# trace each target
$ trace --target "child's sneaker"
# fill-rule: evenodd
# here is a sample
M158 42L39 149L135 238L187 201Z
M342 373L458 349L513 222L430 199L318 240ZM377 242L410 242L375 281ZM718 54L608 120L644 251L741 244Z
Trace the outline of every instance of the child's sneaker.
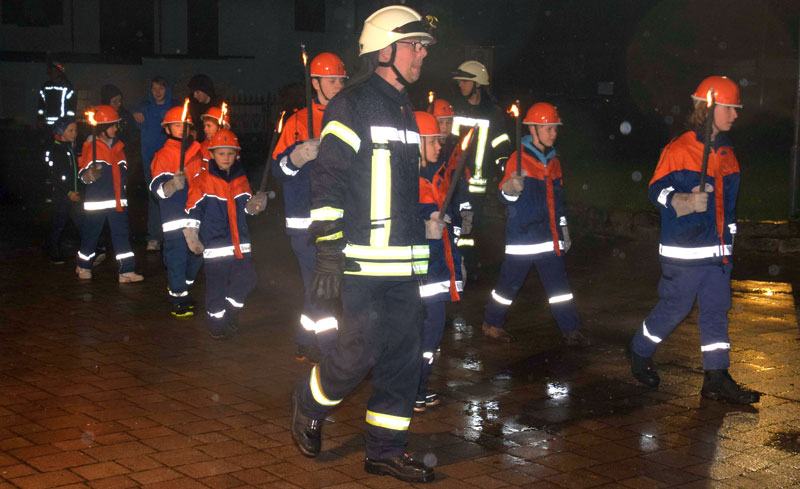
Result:
M424 412L426 409L425 400L423 399L417 399L415 402L413 409L414 412Z
M79 279L84 280L88 280L92 278L92 273L91 269L82 268L78 266L77 268L76 266L76 273Z
M438 396L438 394L428 391L425 394L424 402L426 407L432 407L440 404L440 400Z
M213 339L218 340L226 340L230 339L235 335L235 331L234 331L227 325L220 330L208 330L209 334Z
M184 318L193 317L194 313L188 303L174 303L172 306L171 316L178 318Z
M138 282L143 281L144 277L141 275L134 272L129 272L125 273L121 273L119 276L119 283L125 283Z

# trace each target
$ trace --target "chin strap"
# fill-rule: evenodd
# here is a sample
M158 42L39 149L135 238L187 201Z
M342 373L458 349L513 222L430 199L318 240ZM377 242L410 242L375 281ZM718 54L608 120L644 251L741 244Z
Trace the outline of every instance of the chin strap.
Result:
M378 62L378 66L385 67L390 67L396 76L397 80L405 87L408 87L410 84L400 73L394 65L396 54L396 42L391 45L392 48L390 60L387 62Z

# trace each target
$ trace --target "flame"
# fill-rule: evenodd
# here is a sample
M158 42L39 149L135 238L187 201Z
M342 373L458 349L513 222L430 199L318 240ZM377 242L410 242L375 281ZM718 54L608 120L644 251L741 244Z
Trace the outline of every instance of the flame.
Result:
M217 123L221 126L223 125L225 116L227 115L227 104L224 102L222 102L221 109L221 114Z
M518 118L520 113L518 105L515 102L507 111L507 113L511 114L516 118Z
M91 110L84 112L87 117L89 122L92 126L96 126L97 122L94 116L95 115L95 111Z
M714 103L714 96L713 87L711 87L708 91L706 97L707 103L707 107L711 107Z
M435 97L435 95L433 91L429 91L428 98L429 103L433 104Z
M301 44L302 54L303 65L306 66L307 66L308 58L306 51L305 45Z
M463 151L467 151L466 150L468 146L474 130L474 127L470 129L470 130L467 134L462 142L461 147L462 152Z
M282 131L283 124L284 120L285 111L284 109L281 113L277 130L278 133L281 133Z
M181 118L181 121L186 122L187 120L189 102L189 98L186 98L185 101Z

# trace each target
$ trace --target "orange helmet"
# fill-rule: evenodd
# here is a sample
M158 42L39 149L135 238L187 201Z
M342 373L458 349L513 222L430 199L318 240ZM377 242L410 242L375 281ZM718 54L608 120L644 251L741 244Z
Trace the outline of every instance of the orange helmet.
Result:
M709 90L713 89L715 103L724 106L742 108L739 89L736 83L724 76L710 76L702 81L692 95L692 99L696 101L705 101Z
M529 108L523 121L523 124L528 125L549 125L549 124L564 125L563 124L555 106L545 102L541 102L535 104Z
M414 113L419 130L420 136L432 136L443 137L447 134L442 133L439 127L436 117L427 112L421 111L415 111Z
M182 118L183 114L183 107L181 106L171 107L166 113L161 123L162 128L163 127L168 124L173 123L179 123L183 122ZM187 113L186 120L187 124L193 125L190 114Z
M99 124L110 124L119 122L121 119L116 110L112 107L108 105L98 105L91 109L94 113L94 117L95 121Z
M208 149L211 150L221 148L232 148L238 151L241 149L237 136L233 132L228 129L220 129L210 140Z
M310 76L315 77L347 77L345 66L342 60L335 54L328 52L323 52L318 55L311 61L310 70Z
M437 119L448 118L452 118L454 115L454 110L450 103L442 99L434 99L432 109L432 113Z
M205 113L201 115L201 119L205 119L207 118L212 119L219 123L219 119L222 114L220 107L212 106ZM222 127L226 128L230 128L230 124L227 111L223 119Z

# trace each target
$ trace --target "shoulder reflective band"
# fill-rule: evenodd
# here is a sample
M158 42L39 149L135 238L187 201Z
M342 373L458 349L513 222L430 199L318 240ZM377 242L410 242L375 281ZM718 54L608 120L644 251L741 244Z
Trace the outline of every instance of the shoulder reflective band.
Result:
M323 392L319 376L318 366L315 365L311 370L310 379L310 388L312 395L317 403L324 406L334 406L339 404L343 399L333 400L327 398Z
M675 189L671 186L664 189L660 192L658 197L657 199L658 203L665 207L667 207L667 200L669 196L669 194L673 192Z
M360 147L361 140L356 134L356 133L345 125L335 120L329 122L323 129L320 136L320 141L328 134L334 135L347 144L357 153Z
M507 133L503 133L492 140L490 144L491 144L492 148L495 148L504 142L509 142L510 144L510 138Z
M395 416L391 415L373 412L368 410L366 413L366 422L371 425L393 430L402 431L407 430L410 424L411 418Z
M729 245L720 246L720 245L701 247L684 247L668 246L659 244L659 254L666 257L691 260L717 257L722 256L728 256L732 254L733 246Z
M341 209L326 206L321 208L311 209L310 216L312 221L330 221L338 219L343 218L343 210Z
M484 157L486 142L488 138L488 134L490 123L488 119L475 119L456 115L453 119L453 123L451 131L455 136L460 136L460 127L463 126L470 128L478 124L479 127L477 144L475 154L475 171L474 178L482 179L482 165Z

